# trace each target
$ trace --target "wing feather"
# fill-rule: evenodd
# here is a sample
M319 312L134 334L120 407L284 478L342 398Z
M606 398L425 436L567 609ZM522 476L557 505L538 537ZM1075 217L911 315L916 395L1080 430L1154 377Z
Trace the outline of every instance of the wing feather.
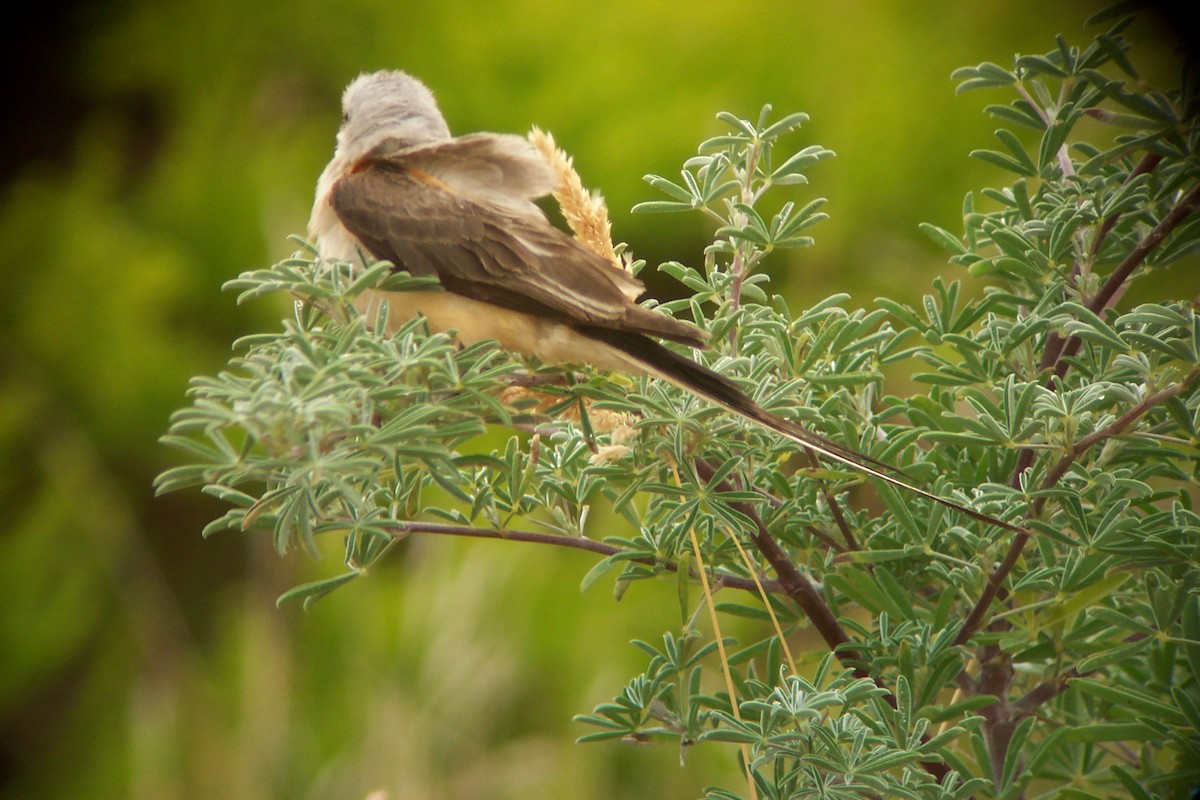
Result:
M490 194L474 183L465 190L408 163L430 160L428 152L414 158L402 152L367 157L334 184L329 201L341 221L375 258L388 260L415 275L437 277L446 290L484 302L573 325L603 327L651 335L698 346L703 344L703 334L692 326L631 302L626 294L631 285L640 293L643 285L550 224L535 206L532 214L510 203L489 203ZM480 172L461 165L445 169L445 174ZM468 143L477 152L479 143Z

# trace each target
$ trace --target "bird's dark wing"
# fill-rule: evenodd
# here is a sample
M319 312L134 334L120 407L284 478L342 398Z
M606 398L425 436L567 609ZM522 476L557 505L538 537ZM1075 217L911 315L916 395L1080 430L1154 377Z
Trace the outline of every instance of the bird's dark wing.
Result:
M334 185L330 201L341 222L378 259L385 259L417 276L436 276L446 290L483 302L576 326L607 328L650 335L697 346L703 345L703 334L692 326L636 304L629 299L643 289L641 283L550 224L540 213L524 212L510 205L488 203L485 193L460 191L444 180L407 164L402 155L385 158L366 157Z
M512 135L488 133L475 133L414 146L392 138L385 138L372 148L364 160L393 162L433 176L453 187L457 193L467 196L483 196L492 204L506 204L518 210L532 213L535 208L531 202L554 191L560 179L547 160L524 138Z

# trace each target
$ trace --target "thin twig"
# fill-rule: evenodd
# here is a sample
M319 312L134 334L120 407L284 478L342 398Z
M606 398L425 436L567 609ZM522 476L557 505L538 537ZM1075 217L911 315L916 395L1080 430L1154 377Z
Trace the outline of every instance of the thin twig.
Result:
M582 550L606 556L620 555L631 551L626 548L586 538L514 529L503 529L481 528L456 524L419 521L406 521L388 527L393 530L397 536L415 533L424 534L445 535L536 543ZM758 584L752 579L723 573L716 573L721 586L758 593ZM655 560L649 557L630 557L628 561L659 567L676 573L680 567L675 562ZM760 580L761 585L772 593L785 593L784 589L779 582L771 580Z
M755 509L747 503L733 502L729 506L746 516L754 523L756 530L754 541L756 548L768 561L775 573L782 591L797 603L829 647L837 653L843 662L852 661L865 662L863 655L847 647L851 640L812 582L804 575L770 533ZM695 465L698 475L705 481L711 480L715 473L713 466L703 459L695 459ZM725 481L712 487L718 491L734 491L735 487ZM856 674L861 670L861 677L869 677L867 672L855 666Z
M1011 705L1016 720L1035 713L1037 709L1067 689L1070 681L1092 674L1098 670L1081 673L1075 666L1064 673L1048 679L1039 684ZM1131 644L1147 637L1146 633L1133 633L1124 640L1122 644Z
M819 481L820 490L827 503L831 514L846 543L846 548L838 548L839 551L856 551L860 549L858 542L839 504L828 489L824 481ZM820 464L815 452L805 449L805 454L813 470L819 470Z
M979 693L996 697L998 701L978 711L986 720L984 732L988 743L987 748L993 775L999 777L1003 772L1004 763L1015 727L1015 721L1011 718L1008 698L1014 675L1014 670L1011 657L997 649L991 654L980 654L980 676L978 682ZM1007 627L1007 621L1003 620L997 625L990 626L989 630L998 627Z
M806 525L805 529L810 535L828 545L834 553L839 555L847 552L845 546L840 543L814 525Z
M1123 283L1129 276L1162 241L1200 207L1200 185L1196 185L1179 204L1172 208L1114 270L1088 305L1089 310L1098 314L1107 307Z
M1104 219L1093 243L1088 259L1090 264L1094 264L1108 234L1123 214L1117 213L1109 216ZM1147 153L1128 175L1122 185L1126 185L1141 175L1152 172L1162 160L1163 156L1155 153Z

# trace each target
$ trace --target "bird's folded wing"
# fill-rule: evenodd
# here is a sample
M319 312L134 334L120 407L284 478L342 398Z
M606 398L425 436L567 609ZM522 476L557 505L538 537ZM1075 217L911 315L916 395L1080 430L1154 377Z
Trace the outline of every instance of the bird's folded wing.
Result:
M483 302L575 326L592 326L641 333L699 346L703 344L703 333L690 325L631 302L626 295L641 292L643 285L550 224L541 213L522 213L507 203L494 201L478 179L465 185L454 182L469 172L482 176L486 169L442 164L441 170L425 171L419 167L446 161L447 152L435 159L428 148L368 155L333 185L330 201L341 222L377 259L385 259L417 276L436 276L446 290Z
M454 188L456 192L464 196L485 198L493 204L508 205L518 212L540 213L531 201L549 194L558 187L559 177L543 156L525 139L514 135L486 133L476 133L412 147L394 139L384 139L366 155L366 161L385 161L401 164L435 177Z

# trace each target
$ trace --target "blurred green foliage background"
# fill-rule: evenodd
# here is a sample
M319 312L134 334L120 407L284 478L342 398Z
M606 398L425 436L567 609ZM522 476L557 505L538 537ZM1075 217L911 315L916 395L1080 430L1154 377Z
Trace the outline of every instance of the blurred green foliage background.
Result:
M152 498L151 481L173 458L156 443L171 411L182 405L188 377L221 369L234 337L275 327L288 310L282 299L238 308L219 285L244 269L264 267L295 249L285 236L304 233L315 178L332 151L341 87L361 71L403 67L431 84L454 131L526 131L534 123L554 133L585 179L608 197L617 237L645 259L699 262L708 232L699 217L629 216L628 207L653 195L640 176L651 171L672 176L701 139L717 132L719 109L754 117L764 102L812 115L804 139L836 150L798 197L828 196L832 220L816 228L817 247L771 263L777 286L796 308L843 290L864 306L881 293L913 302L936 273L958 277L916 227L927 220L957 231L962 196L994 179L989 167L966 157L971 148L992 146L993 123L978 111L1007 96L954 95L949 73L958 66L1048 50L1059 31L1081 45L1092 37L1081 25L1098 3L719 2L354 2L348 3L125 0L35 11L26 26L7 29L0 219L0 502L0 798L361 798L380 788L391 798L695 797L706 783L739 786L731 750L692 751L685 770L671 749L575 745L571 716L607 699L643 664L628 638L652 639L679 623L671 585L637 587L617 605L603 588L577 591L592 557L519 545L429 538L407 542L383 573L338 592L306 613L273 600L294 583L338 572L337 542L323 561L276 557L268 541L227 534L203 542L199 530L224 508L197 493ZM1171 42L1154 18L1133 28L1136 64L1175 81Z

